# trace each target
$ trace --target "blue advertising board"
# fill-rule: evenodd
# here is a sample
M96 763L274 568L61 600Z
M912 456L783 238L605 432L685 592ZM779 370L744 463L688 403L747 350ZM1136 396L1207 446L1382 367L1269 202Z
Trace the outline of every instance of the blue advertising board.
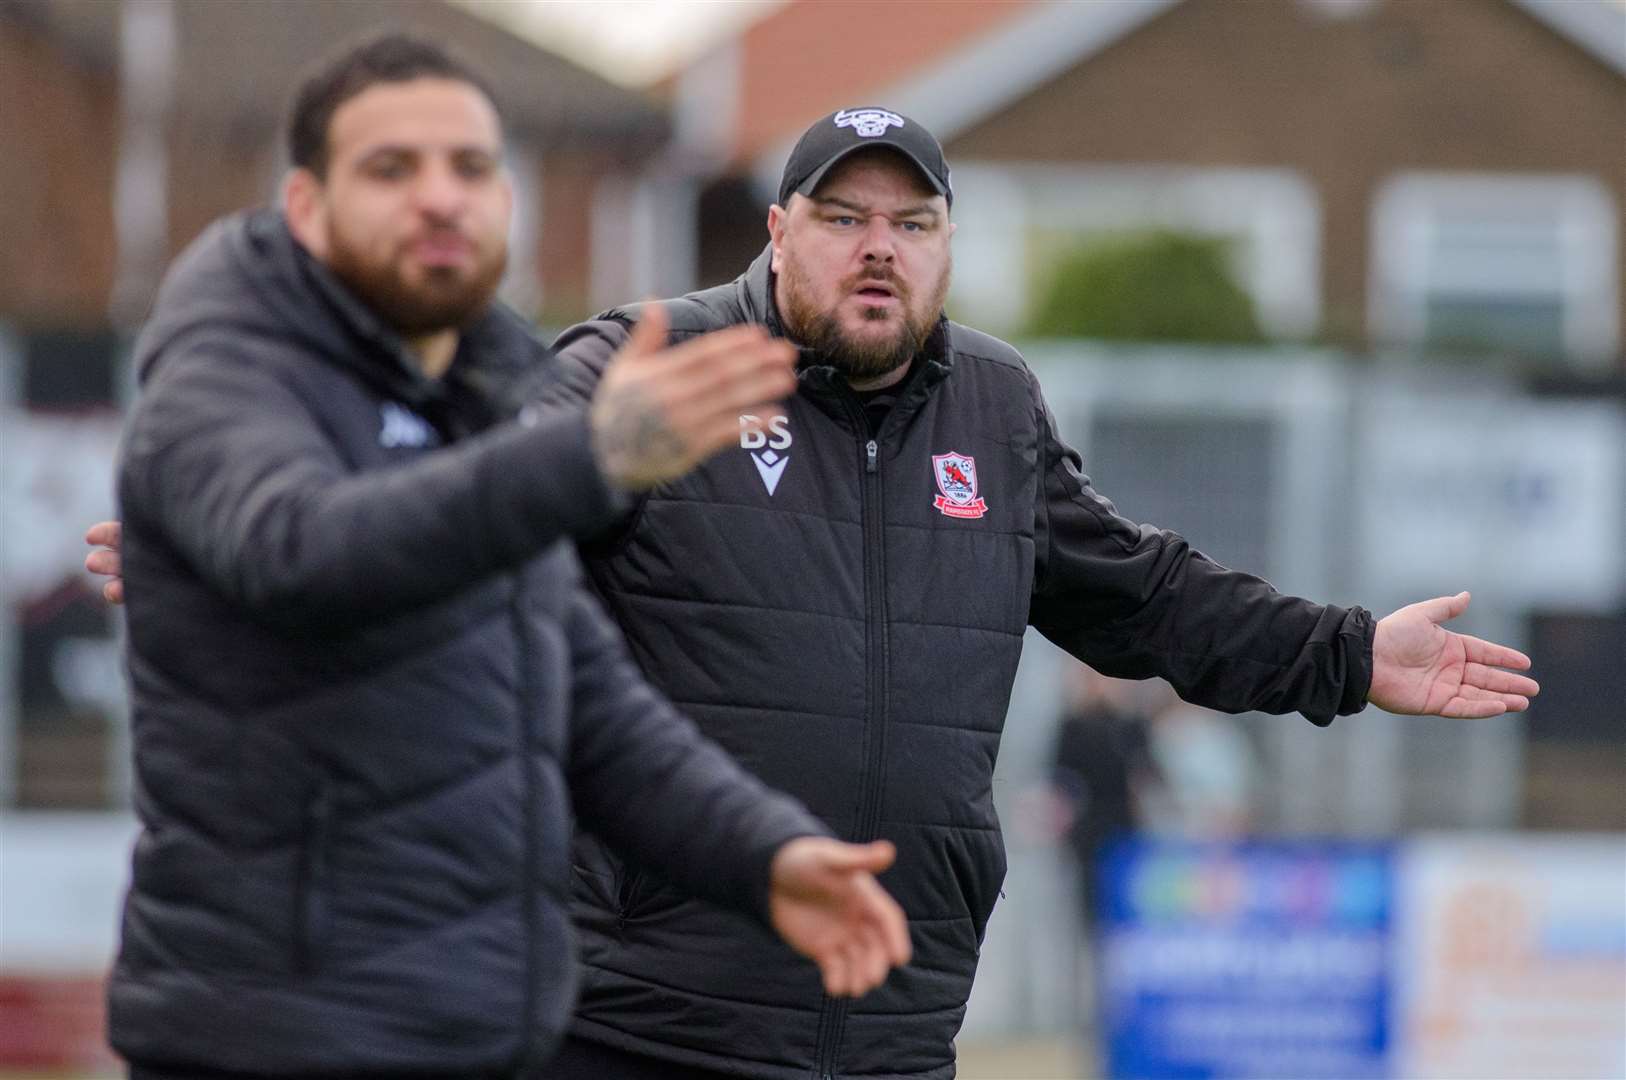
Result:
M1101 1027L1110 1075L1118 1080L1295 1080L1381 1078L1389 1073L1389 941L1394 858L1387 845L1316 842L1255 842L1219 845L1127 840L1103 854L1097 985Z

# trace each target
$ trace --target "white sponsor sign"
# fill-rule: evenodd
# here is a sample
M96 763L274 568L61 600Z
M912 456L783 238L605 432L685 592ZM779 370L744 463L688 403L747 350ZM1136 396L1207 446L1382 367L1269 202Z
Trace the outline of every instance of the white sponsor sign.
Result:
M1626 1075L1626 837L1442 836L1422 838L1402 848L1397 908L1396 973L1399 1058L1393 1075L1420 1080L1447 1078L1499 1080L1618 1078Z
M1626 444L1626 424L1617 405L1582 401L1534 402L1496 395L1469 401L1398 386L1393 393L1379 393L1364 416L1356 517L1363 586L1369 593L1426 595L1465 588L1495 592L1501 604L1613 611L1623 597L1623 448Z
M0 536L0 578L4 587L0 599L11 605L44 596L69 577L90 578L81 565L88 551L81 537L88 526L113 515L113 470L122 419L111 410L64 413L31 412L0 407Z
M132 817L118 814L0 813L0 895L3 899L3 915L0 919L0 974L99 973L107 969L115 951L123 894L129 878L131 848L139 827Z

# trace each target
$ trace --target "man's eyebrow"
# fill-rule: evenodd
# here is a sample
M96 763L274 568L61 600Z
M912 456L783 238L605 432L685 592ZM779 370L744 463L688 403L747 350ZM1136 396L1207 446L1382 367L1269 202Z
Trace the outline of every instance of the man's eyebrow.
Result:
M912 217L927 216L935 219L942 215L930 204L919 204L914 206L901 208L895 216L900 217Z
M454 145L449 147L425 146L409 143L381 143L375 146L366 147L357 157L357 161L364 161L381 156L390 156L413 155L445 149L449 153L455 155L477 154L493 158L500 158L501 152L483 144L473 143Z
M869 207L834 196L820 196L813 200L821 206L830 205L860 213L868 213L872 211ZM899 209L890 217L905 217L928 216L935 218L942 216L929 202Z
M820 196L813 199L819 206L835 206L861 213L867 213L869 208L861 204L856 203L834 196Z
M401 143L383 143L373 146L365 147L350 160L357 166L366 166L372 162L416 158L421 154L420 148Z

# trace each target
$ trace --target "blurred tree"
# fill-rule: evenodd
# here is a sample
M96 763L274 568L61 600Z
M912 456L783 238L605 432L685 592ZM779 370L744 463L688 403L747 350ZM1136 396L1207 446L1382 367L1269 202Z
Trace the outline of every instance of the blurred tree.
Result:
M1236 281L1228 265L1228 240L1161 229L1114 236L1075 247L1054 260L1048 281L1033 308L1025 333L1031 336L1070 337L1140 341L1257 342L1263 339L1250 297Z

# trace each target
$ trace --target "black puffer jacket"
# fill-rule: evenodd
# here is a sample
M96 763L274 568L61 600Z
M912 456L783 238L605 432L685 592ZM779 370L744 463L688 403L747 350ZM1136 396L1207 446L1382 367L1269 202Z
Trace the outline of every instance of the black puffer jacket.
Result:
M1265 581L1216 566L1174 534L1130 523L1089 486L1076 453L1060 442L1035 379L1009 345L943 320L876 433L857 398L833 370L808 356L782 434L770 431L764 445L727 450L691 476L655 490L617 530L583 553L588 570L646 673L713 737L765 781L797 795L843 837L892 839L900 856L884 882L909 915L916 957L880 990L852 1004L824 999L812 969L747 920L684 898L653 875L629 872L588 843L579 857L577 914L587 967L574 1032L628 1050L769 1080L815 1077L947 1078L986 923L998 896L1006 863L991 794L996 755L1025 628L1030 624L1105 673L1168 677L1187 699L1229 710L1301 711L1320 724L1361 707L1369 681L1371 616L1279 595ZM777 327L767 252L737 282L666 303L676 338L747 320ZM637 311L627 308L571 330L558 341L564 393L585 395Z
M543 356L521 321L499 308L466 334L449 375L434 384L419 376L398 341L293 242L279 216L263 214L218 223L179 261L137 349L145 389L132 415L120 469L140 834L110 993L110 1041L132 1062L272 1074L435 1076L536 1071L568 1020L577 981L566 896L573 812L624 851L708 897L762 914L771 852L790 836L824 830L790 801L765 794L638 677L618 636L584 588L569 537L609 522L616 506L591 460L583 415L568 410L529 424L497 424L503 390Z

